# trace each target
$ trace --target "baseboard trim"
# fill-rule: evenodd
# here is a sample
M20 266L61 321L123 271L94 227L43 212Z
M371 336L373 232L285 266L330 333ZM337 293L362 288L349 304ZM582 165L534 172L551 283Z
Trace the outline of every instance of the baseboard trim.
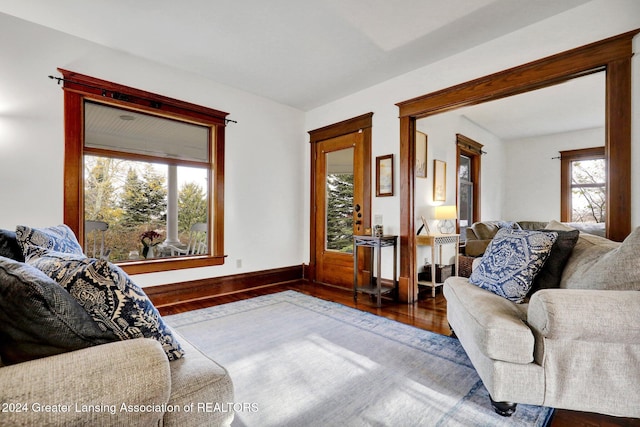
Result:
M303 279L303 265L266 270L197 280L147 287L143 288L145 292L156 307L165 307L183 303L255 289L296 281Z

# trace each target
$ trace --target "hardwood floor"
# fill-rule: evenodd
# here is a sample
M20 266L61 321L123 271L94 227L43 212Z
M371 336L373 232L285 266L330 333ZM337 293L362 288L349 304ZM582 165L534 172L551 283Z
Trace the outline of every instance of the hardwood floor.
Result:
M308 295L349 306L436 333L449 335L450 331L446 318L446 302L440 291L434 299L429 296L421 297L417 303L411 304L394 303L390 301L384 301L382 308L376 308L374 303L365 295L359 296L357 303L354 303L352 291L321 285L311 284L303 280L294 282L265 287L184 303L159 308L161 315L168 315L227 303L287 290L295 290ZM618 418L597 414L563 410L556 410L551 423L551 427L640 427L640 419Z

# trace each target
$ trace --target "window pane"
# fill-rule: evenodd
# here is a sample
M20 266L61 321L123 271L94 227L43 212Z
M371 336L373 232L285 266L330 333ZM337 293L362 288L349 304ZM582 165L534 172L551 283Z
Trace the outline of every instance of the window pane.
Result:
M590 160L580 160L572 162L572 185L589 184L602 184L606 182L605 159L592 159Z
M590 159L588 160L578 160L571 162L572 185L571 216L571 221L576 222L592 222L601 223L605 221L606 209L605 203L606 199L606 171L604 159Z
M353 163L354 149L351 148L327 153L326 158L327 175L326 180L326 249L349 253L353 253L353 205L354 195L353 191L354 169Z
M108 106L91 102L85 102L85 143L86 147L166 158L207 162L209 158L209 128L201 126Z
M469 181L471 180L470 176L471 172L471 160L468 156L461 155L459 161L460 162L459 169L459 179L465 181Z
M583 222L602 223L605 221L606 207L605 187L583 187L572 189L572 203L571 222Z
M98 221L106 223L109 228L104 233L104 246L108 255L108 259L115 262L133 259L205 254L209 253L206 230L198 236L193 236L192 229L196 223L208 224L208 173L205 168L177 166L85 155L85 221ZM100 255L93 253L93 240L96 232L86 233L88 255L96 257ZM173 185L177 210L168 209L171 203L170 193ZM189 245L191 237L199 237L199 243ZM170 173L170 168L175 168L175 174Z

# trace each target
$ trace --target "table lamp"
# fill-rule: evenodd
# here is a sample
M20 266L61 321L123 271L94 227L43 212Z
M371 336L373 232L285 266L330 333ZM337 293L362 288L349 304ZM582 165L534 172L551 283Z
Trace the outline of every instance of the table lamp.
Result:
M457 220L457 210L455 205L446 205L442 206L436 206L434 218L440 222L438 224L439 230L442 234L450 234L455 232L455 224L452 220Z

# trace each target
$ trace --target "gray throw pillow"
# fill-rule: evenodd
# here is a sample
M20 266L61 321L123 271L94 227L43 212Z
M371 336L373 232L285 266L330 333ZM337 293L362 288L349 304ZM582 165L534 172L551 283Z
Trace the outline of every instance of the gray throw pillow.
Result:
M17 241L16 232L8 230L0 229L0 256L16 260L24 263L24 256L22 252L21 248Z
M621 243L612 242L600 237L586 234L580 238L584 241L578 243L575 250L580 252L577 259L572 259L566 270L561 286L566 288L575 289L620 290L640 290L640 227L638 227Z
M552 247L549 255L542 268L536 276L533 282L531 290L529 296L541 289L559 288L564 268L578 240L580 232L577 230L566 231L552 230L559 235ZM539 231L550 231L548 229Z
M63 353L113 341L117 341L117 337L110 331L101 329L69 293L39 270L26 264L4 257L0 257L0 356L4 364L12 364Z

